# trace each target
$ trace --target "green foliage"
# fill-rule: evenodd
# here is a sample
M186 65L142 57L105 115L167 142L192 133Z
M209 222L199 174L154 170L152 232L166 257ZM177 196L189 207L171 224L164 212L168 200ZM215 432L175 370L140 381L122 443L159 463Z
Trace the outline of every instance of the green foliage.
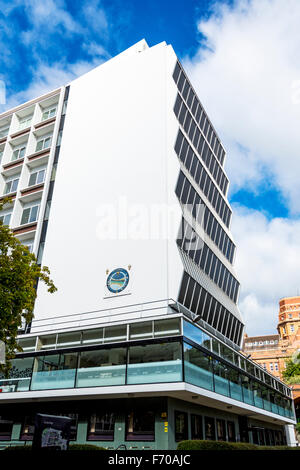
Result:
M72 451L90 451L107 450L104 448L96 445L86 444L69 444L69 450ZM4 449L6 451L31 451L33 446L29 445L17 445L15 446L9 446Z
M211 451L220 450L222 451L227 450L231 451L250 450L296 450L300 450L300 447L278 446L261 446L249 443L233 442L216 441L198 440L188 440L179 442L176 450L207 450Z
M185 440L187 441L182 441L178 443L177 450L223 450L221 451L228 450L256 450L256 445L248 443L238 443L221 441L199 440Z
M70 444L69 446L69 450L74 451L88 450L89 451L106 450L106 449L100 446L89 444Z
M36 297L36 287L38 280L42 281L48 286L48 290L51 294L57 290L53 282L50 278L50 273L48 267L42 267L37 264L36 257L17 239L9 228L0 221L0 340L4 342L6 346L6 365L0 365L0 370L8 377L10 366L10 361L15 355L15 351L22 351L15 340L19 330L17 329L21 327L23 318L28 324L33 318L33 310ZM4 205L11 202L7 197L0 202L0 213Z
M296 361L294 361L291 359L287 361L286 362L286 367L284 371L283 372L283 376L286 381L288 381L292 378L296 376L300 376L300 362L297 361L300 359L300 354L299 354L296 359Z
M285 382L289 385L300 384L300 375L297 375L290 377L286 379L285 378Z

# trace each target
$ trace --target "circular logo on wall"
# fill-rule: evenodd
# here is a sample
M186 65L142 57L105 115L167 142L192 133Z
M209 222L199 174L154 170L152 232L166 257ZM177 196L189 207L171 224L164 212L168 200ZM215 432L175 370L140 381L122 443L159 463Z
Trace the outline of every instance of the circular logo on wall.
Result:
M107 287L110 292L115 293L119 293L123 291L127 286L129 282L129 274L127 270L122 268L117 268L110 273L107 279Z

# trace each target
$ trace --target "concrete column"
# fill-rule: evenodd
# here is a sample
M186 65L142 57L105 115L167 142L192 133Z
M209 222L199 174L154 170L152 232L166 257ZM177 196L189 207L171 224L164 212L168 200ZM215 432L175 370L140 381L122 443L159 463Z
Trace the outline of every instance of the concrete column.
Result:
M294 425L285 425L284 427L285 429L285 433L288 447L289 446L296 446L298 443L295 436L295 430Z

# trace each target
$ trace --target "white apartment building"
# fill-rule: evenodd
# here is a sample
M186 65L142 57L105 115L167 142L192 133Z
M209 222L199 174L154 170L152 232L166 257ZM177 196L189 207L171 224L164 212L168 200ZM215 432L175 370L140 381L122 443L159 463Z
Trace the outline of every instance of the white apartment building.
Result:
M28 443L32 439L34 413L41 412L72 415L73 420L73 440L80 443L93 441L108 447L174 449L180 440L189 438L249 441L267 445L293 441L292 426L295 421L290 389L240 353L244 325L238 306L239 283L233 266L236 249L230 229L232 211L227 197L229 180L224 168L225 150L197 95L171 46L163 43L150 48L144 40L67 85L0 115L0 197L10 196L12 201L0 215L2 222L10 226L16 236L36 254L40 263L49 267L58 291L50 296L42 282L38 285L34 320L19 337L24 352L17 355L10 379L0 379L0 438L4 445Z

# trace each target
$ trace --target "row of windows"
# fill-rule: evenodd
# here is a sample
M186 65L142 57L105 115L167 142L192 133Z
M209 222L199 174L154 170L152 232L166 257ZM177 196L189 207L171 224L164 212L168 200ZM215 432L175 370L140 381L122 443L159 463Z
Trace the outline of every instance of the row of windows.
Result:
M236 442L236 427L234 421L228 420L191 413L189 417L187 412L174 410L174 430L176 442L189 439L196 440L219 440L223 441ZM125 413L125 441L155 441L155 412L151 410L144 410L134 409ZM101 410L94 413L89 414L86 435L86 441L114 441L115 437L115 432L117 413L111 410ZM285 444L283 433L279 430L265 429L258 430L249 428L254 443L262 445L281 445ZM23 416L19 436L19 440L24 441L33 441L35 425L33 415ZM7 441L12 440L13 420L5 416L0 416L0 441ZM71 418L70 435L70 441L77 441L79 413L56 413L56 416L63 415Z
M183 336L190 339L195 343L204 348L214 353L219 357L226 360L228 362L245 371L252 376L255 380L257 379L288 397L290 396L290 390L272 376L266 373L259 367L258 367L251 361L241 354L239 354L214 337L209 335L196 325L186 321L183 321Z
M229 182L222 168L209 147L191 115L180 96L178 94L174 108L175 114L194 146L197 150L199 155L204 162L206 166L210 171L224 195L226 194L227 189Z
M184 343L184 359L185 381L192 384L231 398L283 416L289 417L293 417L293 406L291 401L272 389L234 368L217 359L212 358L211 355L188 343Z
M128 412L125 416L125 441L155 441L155 411L141 410L136 409ZM89 414L86 438L87 441L113 441L114 438L117 413L110 410L105 410ZM22 421L19 440L24 441L32 441L35 427L34 416L25 416ZM0 441L7 440L11 440L13 424L13 420L5 417L0 417ZM78 421L79 415L74 413L61 413L57 415L67 416L71 418L70 440L77 440Z
M248 342L245 343L245 347L259 346L270 345L274 345L278 344L278 340L268 340L264 341L260 341Z
M237 319L222 305L210 294L184 271L178 301L222 334L236 344L240 344L243 327L242 323Z
M231 264L233 261L235 250L235 246L220 224L202 200L197 192L189 181L185 176L181 170L180 172L175 192L180 202L189 208L191 207L191 212L194 218L200 225L211 239L217 246L227 259L228 259Z
M20 225L24 225L24 224L36 222L38 218L40 204L35 204L32 205L32 206L24 208L22 214L21 218ZM1 221L3 225L9 225L11 218L12 213L8 213L0 217L0 223Z
M225 152L204 110L201 105L199 100L197 96L193 90L179 62L177 62L173 75L173 78L177 86L193 115L197 123L200 123L200 127L221 165L223 165L224 160L225 156Z
M175 145L175 150L178 156L195 181L203 192L227 227L229 226L232 213L226 202L203 166L180 130L179 130Z
M35 171L31 173L29 178L28 187L39 184L43 183L45 178L46 171L47 170L43 169L41 170ZM4 194L9 194L17 191L17 189L19 181L19 177L15 177L5 183Z
M44 121L51 118L55 116L57 111L57 105L53 105L43 110L41 121ZM33 114L31 114L19 119L18 127L19 131L30 127L32 122L33 116ZM0 138L6 137L8 135L9 131L10 125L5 125L0 128Z
M212 281L222 289L231 300L236 303L238 295L239 283L226 267L202 239L182 217L182 220L177 241L178 246L209 276Z
M36 143L35 152L48 149L51 146L52 136L50 135L49 135L38 138ZM11 161L16 161L24 158L26 153L26 145L22 144L17 147L15 147L12 153ZM3 154L3 151L1 151L0 154L0 162Z
M196 414L190 414L190 438L193 440L217 440L235 442L236 438L235 423L232 421L225 421L225 420L212 417L203 416ZM188 413L180 411L175 411L175 441L177 442L189 439L188 426Z

